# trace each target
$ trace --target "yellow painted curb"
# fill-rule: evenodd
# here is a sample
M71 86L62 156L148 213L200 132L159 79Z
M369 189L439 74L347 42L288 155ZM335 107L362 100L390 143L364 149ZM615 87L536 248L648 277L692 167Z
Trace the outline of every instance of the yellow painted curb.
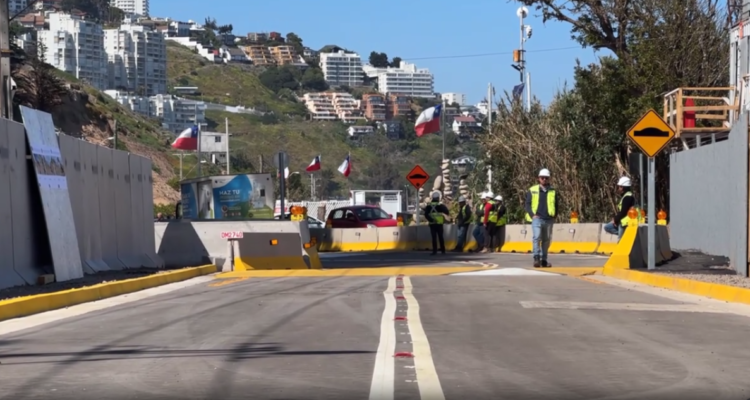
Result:
M86 287L56 292L27 296L0 301L0 321L16 318L67 307L88 302L99 300L185 280L199 276L211 274L218 270L214 264L204 266L160 273L148 276L125 280L100 284Z
M549 268L541 268L540 271L561 274L569 276L578 277L601 274L603 269L604 268L598 267L553 267Z
M750 289L680 278L657 274L626 269L604 267L603 275L648 285L711 298L718 300L730 302L746 304L750 305Z
M470 272L490 269L486 267L479 267L451 266L449 267L388 267L366 268L350 268L315 270L259 270L237 271L221 273L216 276L217 279L253 277L265 277L269 278L284 277L331 277L354 276L392 276L397 275L420 276L436 276L445 275L462 272Z

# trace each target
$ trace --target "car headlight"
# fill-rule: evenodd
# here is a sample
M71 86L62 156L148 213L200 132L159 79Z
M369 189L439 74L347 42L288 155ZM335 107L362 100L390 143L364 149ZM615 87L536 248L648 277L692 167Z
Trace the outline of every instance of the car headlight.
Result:
M367 227L370 228L377 228L377 226L373 224L367 224Z

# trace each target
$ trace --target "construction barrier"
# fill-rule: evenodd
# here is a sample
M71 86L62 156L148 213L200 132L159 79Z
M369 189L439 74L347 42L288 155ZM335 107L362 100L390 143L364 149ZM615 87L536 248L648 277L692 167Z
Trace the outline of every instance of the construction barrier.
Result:
M648 262L648 227L644 225L639 226L630 226L626 228L622 238L615 248L605 265L605 269L643 269L647 268ZM656 253L655 251L656 264L660 264L671 260L673 256L669 241L669 235L667 226L657 225L656 227Z
M313 243L318 240L311 235L306 221L197 221L177 220L173 221L155 223L155 237L157 253L169 267L181 267L208 264L214 264L223 271L232 271L232 260L236 269L243 269L279 269L322 268L316 248ZM242 232L242 238L228 240L221 235L228 232Z
M404 227L336 229L310 229L310 235L316 238L319 252L364 252L398 250L431 250L432 246L429 225L419 225ZM572 254L593 254L597 253L612 254L617 245L617 235L611 235L603 231L602 224L554 224L549 253ZM495 249L509 253L531 253L533 232L530 223L521 225L506 225L502 249ZM458 226L447 223L444 227L444 237L447 250L455 249L458 242ZM475 225L471 224L468 228L463 249L465 252L474 250L478 247L473 234ZM672 252L665 250L664 255Z

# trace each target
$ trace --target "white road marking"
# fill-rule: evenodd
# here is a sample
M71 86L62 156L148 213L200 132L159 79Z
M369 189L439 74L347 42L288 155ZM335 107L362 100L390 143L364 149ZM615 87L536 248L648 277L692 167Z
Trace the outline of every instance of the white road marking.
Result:
M498 268L500 269L483 270L479 271L465 272L450 274L450 276L550 276L552 277L561 275L557 274L521 268Z
M214 280L213 274L198 277L183 281L165 285L101 300L77 305L62 309L54 310L25 317L8 320L0 322L0 336L35 327L49 323L85 314L119 305L137 301L158 295L164 294L185 288L209 282Z
M421 399L426 400L445 400L445 398L434 363L428 339L421 323L420 314L420 308L418 303L412 292L413 287L409 277L405 276L403 279L403 288L402 293L406 300L408 305L407 318L409 328L412 338L412 352L414 356L415 371Z
M708 313L721 313L721 311L695 304L656 304L634 303L617 303L595 302L578 302L556 301L521 301L520 303L524 308L563 309L606 310L629 311L679 312Z
M381 324L380 342L377 350L369 397L370 400L393 400L395 389L395 363L394 356L396 344L396 336L395 327L393 320L396 310L396 301L394 295L396 277L391 277L388 282L388 286L383 293L385 300L385 307L382 315Z

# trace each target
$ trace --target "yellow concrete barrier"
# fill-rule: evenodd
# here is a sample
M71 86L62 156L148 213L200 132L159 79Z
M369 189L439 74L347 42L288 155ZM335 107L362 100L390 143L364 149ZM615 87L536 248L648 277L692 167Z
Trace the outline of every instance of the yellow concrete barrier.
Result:
M551 253L557 253L574 254L579 253L586 254L595 253L599 246L599 242L601 231L601 224L583 224L578 223L574 224L555 224L553 228L552 241L549 251Z
M378 244L377 249L378 251L399 250L403 251L412 250L416 247L417 231L417 227L399 226L401 227L391 227L377 228L376 231L378 238Z
M179 270L164 272L148 276L125 280L100 284L82 288L22 297L0 301L0 321L27 316L43 312L54 310L134 292L154 287L182 281L196 277L217 272L217 268L214 264L199 267L187 268Z
M597 248L596 253L607 255L613 254L618 244L618 235L613 235L603 231L603 227L600 236L599 246Z
M637 226L630 226L625 229L624 234L611 255L605 264L605 268L616 269L636 269L645 267L644 258L640 241L640 231Z
M505 241L501 250L502 252L519 253L531 253L533 247L532 243L533 233L530 223L526 225L506 225L505 236Z

